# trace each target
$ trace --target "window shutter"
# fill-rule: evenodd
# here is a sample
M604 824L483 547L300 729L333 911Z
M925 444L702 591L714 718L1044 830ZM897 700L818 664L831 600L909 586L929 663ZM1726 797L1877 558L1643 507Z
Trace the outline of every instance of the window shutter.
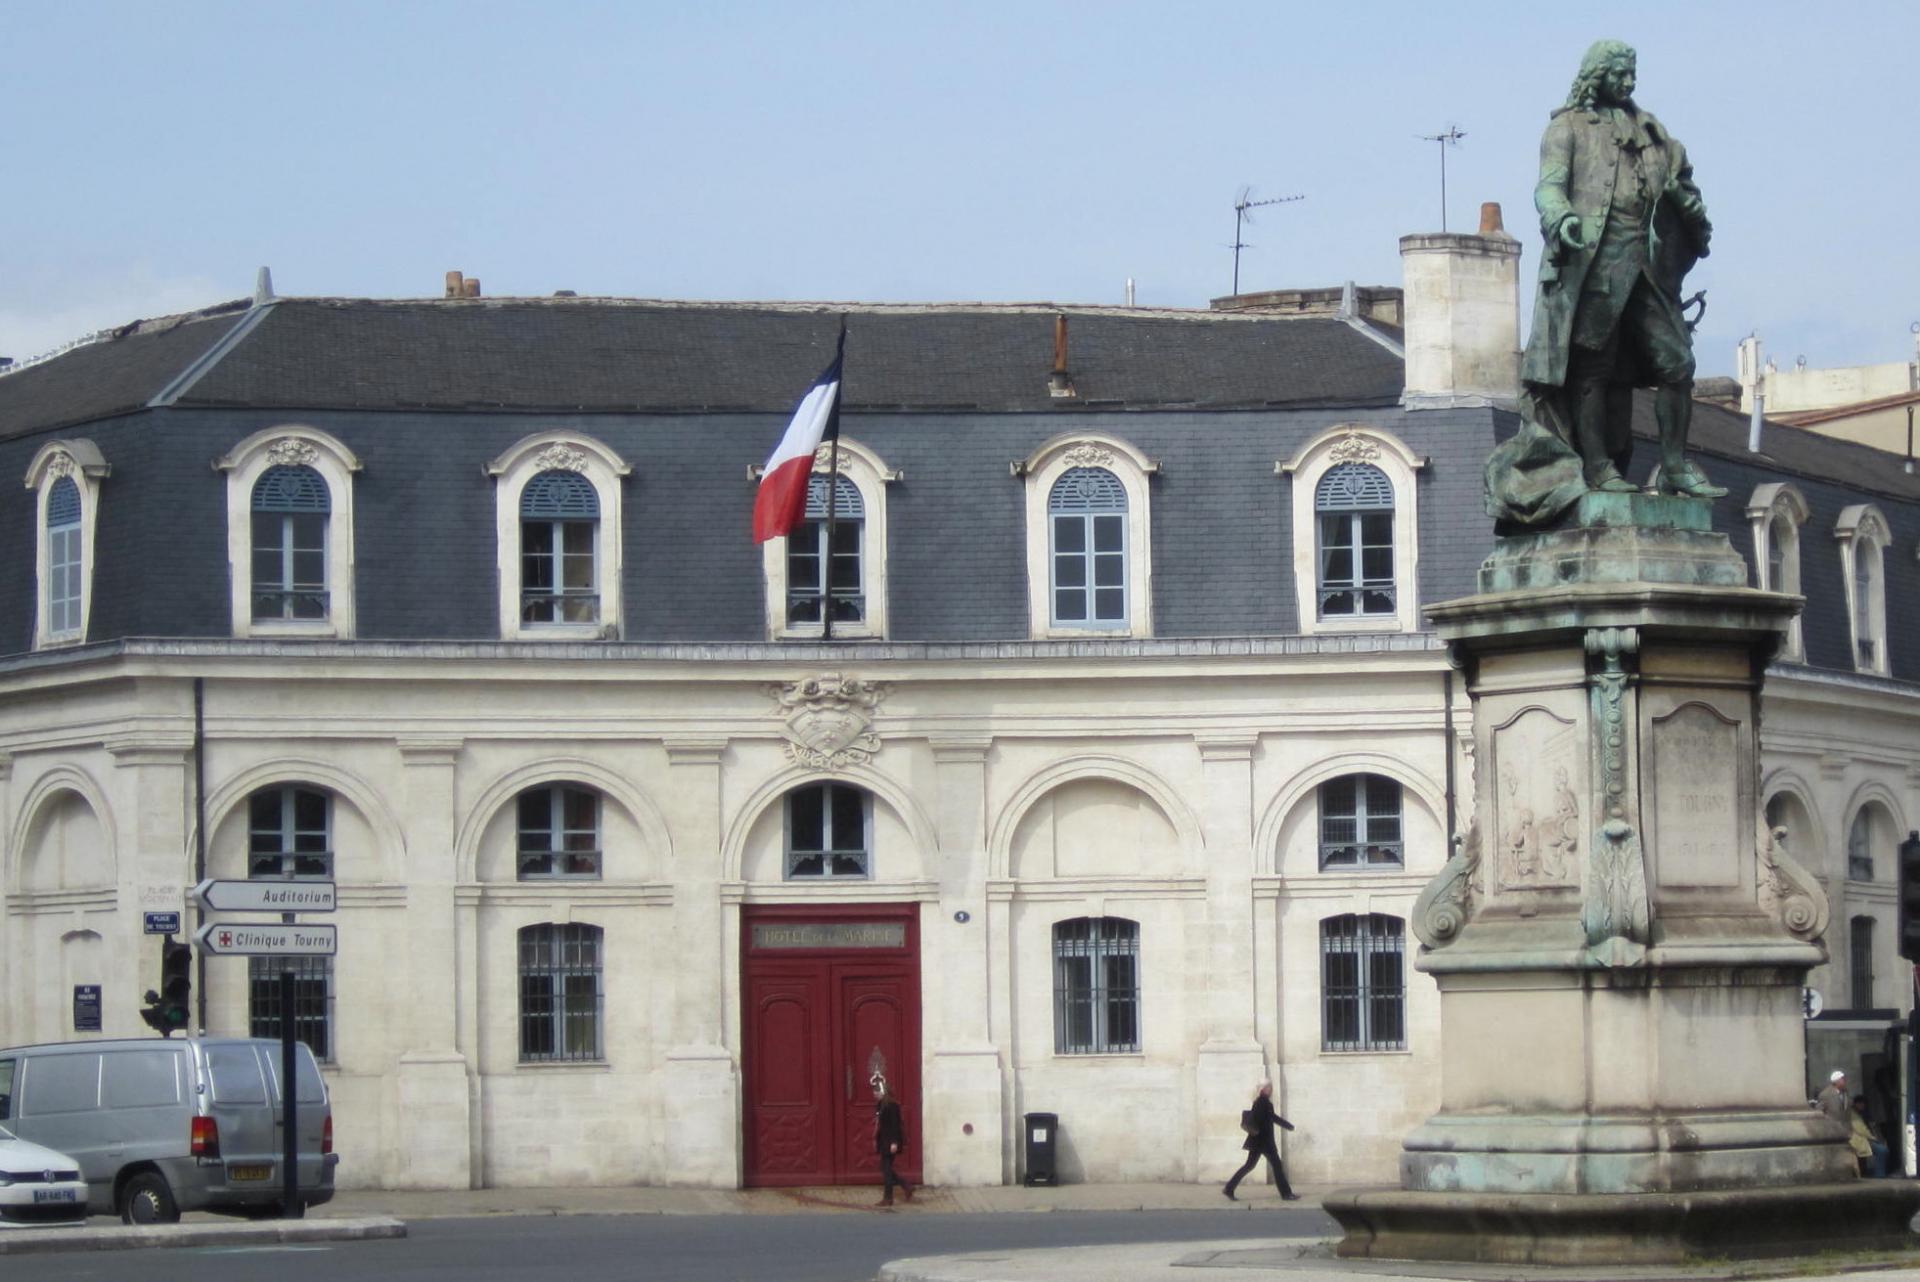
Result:
M47 504L47 524L49 529L78 524L81 518L81 502L77 487L70 477L61 477L52 485Z
M563 470L550 470L538 474L529 481L522 492L521 513L522 518L547 519L590 519L599 517L597 493L591 483L578 472Z
M1049 496L1049 512L1055 514L1099 512L1126 512L1128 508L1126 491L1118 478L1111 472L1101 468L1075 467L1062 474L1055 482Z
M857 487L845 477L834 477L834 515L836 519L864 519L863 500ZM815 476L810 479L804 518L823 520L828 517L828 500L827 477Z
M268 469L257 481L252 494L252 510L260 512L330 512L330 493L324 480L316 470L304 465L277 465Z
M1328 512L1392 509L1394 505L1393 488L1387 476L1379 469L1368 464L1348 462L1340 464L1329 470L1321 479L1316 489L1315 506L1317 511Z

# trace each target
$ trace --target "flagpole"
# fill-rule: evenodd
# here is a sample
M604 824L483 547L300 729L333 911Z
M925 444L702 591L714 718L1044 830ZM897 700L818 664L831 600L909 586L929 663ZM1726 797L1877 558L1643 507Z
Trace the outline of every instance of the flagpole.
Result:
M845 389L844 352L846 333L846 315L841 314L835 359L840 365L840 384L835 396L829 425L831 434L828 469L828 499L822 574L823 641L832 641L833 609L832 580L834 546L837 518L837 491L839 439L839 412Z

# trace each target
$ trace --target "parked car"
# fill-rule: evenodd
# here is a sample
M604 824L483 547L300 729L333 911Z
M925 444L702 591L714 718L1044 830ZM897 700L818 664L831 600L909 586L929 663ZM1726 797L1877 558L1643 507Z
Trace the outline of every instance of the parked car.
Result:
M244 1216L279 1212L283 1198L281 1043L269 1039L190 1037L184 1038L64 1042L0 1049L0 1121L22 1139L72 1155L89 1189L87 1206L95 1214L118 1214L128 1223L172 1222L184 1211L207 1210ZM311 1054L304 1044L296 1046L298 1212L331 1199L337 1155L332 1152L332 1118L326 1088Z
M74 1158L19 1138L4 1127L0 1127L0 1226L36 1223L83 1222L88 1214L89 1189Z

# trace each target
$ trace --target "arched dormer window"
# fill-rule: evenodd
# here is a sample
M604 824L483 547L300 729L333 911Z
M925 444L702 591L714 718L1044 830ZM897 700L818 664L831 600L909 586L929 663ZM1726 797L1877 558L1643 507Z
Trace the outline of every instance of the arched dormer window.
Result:
M111 471L90 440L54 441L38 450L26 473L25 484L35 494L38 519L36 527L36 580L39 586L35 614L34 643L37 648L85 641L91 611L95 520L98 509L99 484Z
M631 469L601 443L579 434L548 432L525 438L489 463L485 470L496 479L495 543L499 573L499 616L502 639L612 638L620 635L622 618L621 583L622 479Z
M1275 473L1292 478L1292 559L1299 626L1301 633L1412 631L1419 627L1417 570L1418 564L1416 476L1423 461L1390 433L1363 424L1336 425L1312 439L1292 459L1275 462Z
M1892 538L1886 520L1875 506L1863 503L1842 509L1834 534L1840 545L1855 671L1889 676L1890 666L1885 625L1886 614L1884 556Z
M353 476L362 466L351 450L331 435L306 426L275 427L248 437L214 465L227 474L228 541L233 628L236 636L278 635L353 636L354 625Z
M1799 534L1809 515L1807 502L1796 486L1785 483L1771 483L1757 487L1746 509L1752 531L1757 586L1762 590L1801 595L1801 555ZM1800 618L1797 614L1789 625L1781 657L1795 662L1805 659Z
M829 448L823 447L816 455L803 520L788 537L761 544L769 639L817 637L824 633L823 612L831 603L834 638L882 638L888 631L887 486L901 476L870 449L842 435L839 443L837 472L829 489ZM828 547L829 498L833 530Z
M1151 636L1152 630L1149 478L1159 467L1131 445L1116 438L1078 435L1056 438L1012 468L1026 484L1030 625L1034 637Z

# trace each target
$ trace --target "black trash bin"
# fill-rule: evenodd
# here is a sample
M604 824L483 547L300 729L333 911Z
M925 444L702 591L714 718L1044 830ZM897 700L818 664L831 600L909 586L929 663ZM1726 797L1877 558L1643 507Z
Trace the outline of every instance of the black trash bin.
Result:
M1025 1114L1025 1186L1040 1185L1057 1186L1056 1148L1058 1129L1058 1118L1055 1113L1035 1113Z

